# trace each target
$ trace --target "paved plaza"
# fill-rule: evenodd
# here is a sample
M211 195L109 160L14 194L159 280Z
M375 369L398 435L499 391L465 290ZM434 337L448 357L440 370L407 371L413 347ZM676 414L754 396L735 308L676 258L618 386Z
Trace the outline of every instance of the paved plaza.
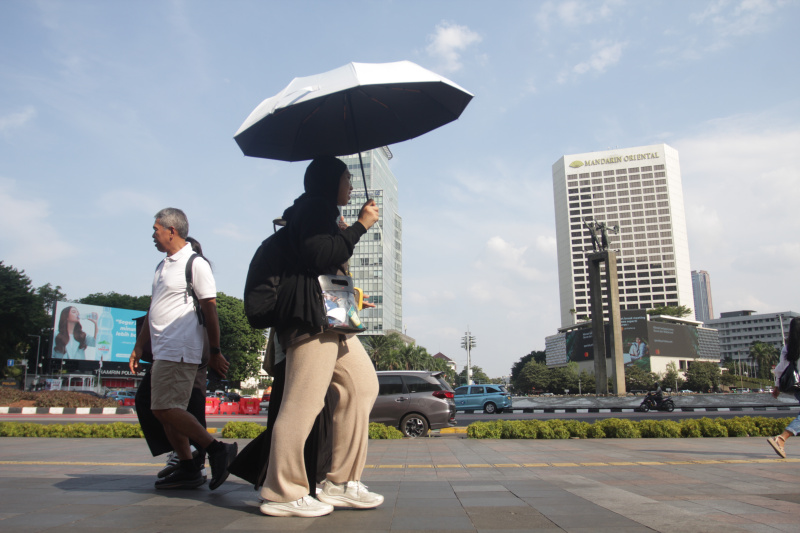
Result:
M155 474L163 465L163 459L150 457L143 439L64 439L0 438L0 528L4 533L42 531L133 531L162 532L271 531L378 532L382 531L503 532L521 531L618 532L750 532L798 531L800 518L800 440L788 444L789 453L797 446L798 459L779 459L763 438L504 440L469 440L460 434L413 440L371 441L363 482L386 497L384 505L371 511L337 510L329 516L311 519L266 517L258 511L259 498L252 486L233 476L218 490L154 491ZM248 441L239 439L240 450Z

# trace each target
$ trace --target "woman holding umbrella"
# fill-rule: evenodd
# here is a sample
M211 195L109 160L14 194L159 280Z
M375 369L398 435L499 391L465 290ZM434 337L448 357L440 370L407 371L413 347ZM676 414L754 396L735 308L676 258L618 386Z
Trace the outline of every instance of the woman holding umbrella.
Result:
M336 507L371 508L379 506L384 500L382 496L368 491L360 480L367 454L369 415L378 392L378 382L372 363L355 334L344 334L326 329L327 321L317 276L345 271L345 266L361 236L379 219L378 206L371 199L362 207L357 222L343 230L337 225L338 205L347 205L351 194L350 174L345 164L334 157L321 157L313 160L306 170L304 184L305 191L284 213L292 251L278 294L277 305L281 318L276 328L278 339L286 354L286 379L282 405L274 426L266 482L260 494L266 500L259 509L266 515L313 517L328 514ZM328 390L333 401L332 455L330 468L317 499L312 497L304 463L303 448L317 416L323 408Z

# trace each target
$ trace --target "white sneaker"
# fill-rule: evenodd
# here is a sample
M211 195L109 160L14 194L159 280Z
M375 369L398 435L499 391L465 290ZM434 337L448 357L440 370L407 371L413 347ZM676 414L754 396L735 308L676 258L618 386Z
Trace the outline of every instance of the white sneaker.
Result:
M374 508L380 505L385 501L382 495L368 491L368 487L359 481L349 481L342 484L337 484L325 479L321 493L320 491L318 497L320 501L336 506L364 509Z
M296 516L299 517L314 517L323 516L329 514L334 510L333 506L322 502L308 495L293 502L281 502L267 501L260 505L260 511L264 514L271 516L288 517Z

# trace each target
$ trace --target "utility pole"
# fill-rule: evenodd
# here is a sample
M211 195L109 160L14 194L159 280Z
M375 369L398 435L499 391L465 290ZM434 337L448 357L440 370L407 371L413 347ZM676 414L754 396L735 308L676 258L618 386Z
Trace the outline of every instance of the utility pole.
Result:
M471 353L471 349L476 346L476 340L475 338L468 329L468 330L462 338L461 346L467 351L467 371L466 373L467 385L472 385Z

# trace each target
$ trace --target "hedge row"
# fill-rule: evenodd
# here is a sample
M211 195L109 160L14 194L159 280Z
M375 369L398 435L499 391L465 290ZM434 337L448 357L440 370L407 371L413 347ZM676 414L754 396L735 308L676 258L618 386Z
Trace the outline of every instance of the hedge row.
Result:
M251 439L255 438L267 428L255 422L228 422L222 430L222 437L235 439L240 438L245 439ZM369 439L402 439L403 435L400 431L393 427L386 426L378 423L369 423Z
M679 422L668 420L635 420L611 418L600 420L592 424L576 420L524 420L481 422L472 423L467 428L468 438L485 439L556 439L579 438L668 438L770 436L780 434L793 418L743 417L710 419L705 417L698 419L685 419Z
M781 433L793 418L737 417L728 419L722 418L685 419L679 422L668 420L634 420L610 418L598 421L593 424L576 420L527 420L476 422L467 427L468 438L485 439L557 439L580 438L676 438L709 437L772 436ZM0 437L53 437L76 438L144 438L139 424L118 422L107 424L87 424L83 423L46 425L34 423L0 422ZM253 439L266 429L263 425L252 422L228 422L221 432L222 438L241 439ZM395 428L372 422L369 427L369 439L400 439L404 436Z
M65 438L144 438L139 424L118 422L107 424L93 424L79 423L62 425L58 424L45 425L36 423L0 422L0 437L34 437ZM251 439L256 437L266 428L262 425L252 422L228 422L221 432L222 438L243 439ZM404 436L395 428L372 422L369 427L369 439L399 439Z
M139 424L116 422L108 424L88 424L84 423L66 424L54 424L46 425L34 423L6 422L0 422L0 437L38 437L61 438L144 438Z

